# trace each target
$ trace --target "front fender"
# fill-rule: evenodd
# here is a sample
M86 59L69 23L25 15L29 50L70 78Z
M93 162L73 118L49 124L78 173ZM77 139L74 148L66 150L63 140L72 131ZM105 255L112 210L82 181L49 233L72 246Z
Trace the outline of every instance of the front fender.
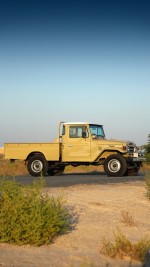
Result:
M109 155L116 154L124 155L126 153L122 153L122 151L116 150L107 150L109 149L102 151L94 161L97 162L101 160L102 159L106 159Z

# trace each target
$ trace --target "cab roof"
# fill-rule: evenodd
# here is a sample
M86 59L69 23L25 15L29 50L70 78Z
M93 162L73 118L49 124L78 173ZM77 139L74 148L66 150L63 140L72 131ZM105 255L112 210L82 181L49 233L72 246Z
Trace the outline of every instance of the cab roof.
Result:
M64 124L90 124L87 122L64 122Z
M64 125L81 125L86 124L91 125L95 125L104 126L101 124L94 123L84 122L63 122Z

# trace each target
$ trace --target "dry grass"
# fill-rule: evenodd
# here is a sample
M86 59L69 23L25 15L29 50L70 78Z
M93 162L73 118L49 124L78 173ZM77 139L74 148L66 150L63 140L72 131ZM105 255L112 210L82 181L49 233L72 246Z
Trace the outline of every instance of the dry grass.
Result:
M112 242L109 240L105 238L102 241L101 250L99 251L105 255L111 258L125 259L136 260L143 262L147 253L147 252L150 248L150 239L146 238L146 237L142 239L135 243L134 243L131 241L118 229L116 233L114 231L114 242Z
M141 167L141 171L150 171L150 163L148 163L144 162L143 165L143 167Z
M0 154L0 176L11 176L24 175L28 175L28 172L26 166L25 166L23 161L19 160L15 161L14 163L10 163L10 161L6 160L4 160L3 154ZM103 172L104 170L102 165L98 166L79 166L77 167L67 166L64 173L80 173ZM141 171L150 171L150 164L146 163L144 163L142 169L141 167Z
M18 160L12 163L8 160L4 160L3 156L1 154L0 157L0 176L6 177L7 176L13 176L24 175L28 175L28 172L26 166L25 166L23 161Z
M128 211L122 211L121 214L121 222L126 226L132 227L136 226L136 224L133 217L132 218L132 214L131 216Z

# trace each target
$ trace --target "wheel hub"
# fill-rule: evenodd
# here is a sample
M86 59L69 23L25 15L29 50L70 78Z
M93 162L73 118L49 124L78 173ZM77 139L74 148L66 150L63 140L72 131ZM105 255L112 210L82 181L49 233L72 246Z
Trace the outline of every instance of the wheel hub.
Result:
M120 170L121 166L120 161L116 160L117 159L113 159L109 161L108 166L109 171L113 172L114 173L118 172Z
M40 160L36 160L32 162L31 167L32 171L36 172L37 173L41 172L43 168L43 165L41 161Z

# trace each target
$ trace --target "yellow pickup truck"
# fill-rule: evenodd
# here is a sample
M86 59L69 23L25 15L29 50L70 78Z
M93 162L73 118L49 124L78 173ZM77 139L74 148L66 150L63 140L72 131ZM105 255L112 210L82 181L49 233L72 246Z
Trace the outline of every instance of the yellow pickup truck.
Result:
M135 143L126 141L108 140L105 138L105 134L102 125L92 124L85 122L74 122L68 123L60 121L58 133L59 132L57 139L50 143L4 143L4 151L5 159L8 159L12 161L17 160L24 160L29 172L32 176L49 175L61 175L64 171L65 167L69 165L75 166L84 165L103 165L105 172L108 176L122 176L127 175L130 171L138 173L139 170L144 160L143 155L139 155Z

